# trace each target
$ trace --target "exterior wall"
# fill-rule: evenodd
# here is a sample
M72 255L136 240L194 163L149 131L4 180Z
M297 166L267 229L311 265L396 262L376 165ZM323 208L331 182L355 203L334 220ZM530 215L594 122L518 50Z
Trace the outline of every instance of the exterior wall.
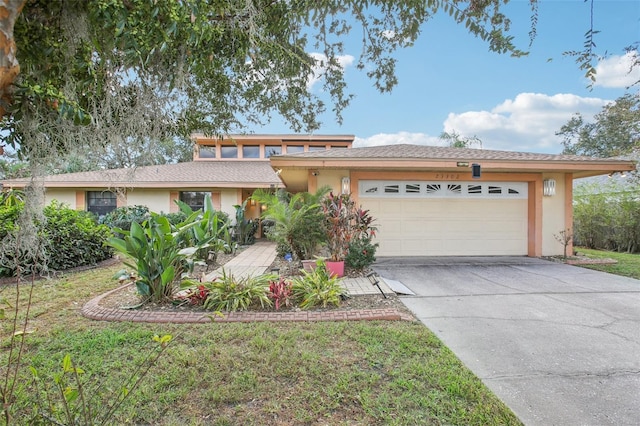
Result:
M142 205L148 206L149 210L158 213L168 213L171 211L170 202L170 192L168 189L162 190L153 190L136 188L127 192L127 206Z
M323 186L327 186L331 187L334 193L341 193L341 184L342 178L350 176L349 170L321 170L316 177L317 185L317 189Z
M560 232L572 227L571 223L566 224L565 199L565 174L561 173L555 173L553 174L544 174L542 179L554 179L556 187L555 195L551 196L543 196L542 205L542 225L543 229L542 252L542 256L563 255L563 245L557 241L554 235L559 235Z
M241 197L240 190L236 189L224 189L220 191L221 203L220 210L228 214L232 221L235 217L235 210L234 205L240 204L239 198Z
M46 190L45 197L45 205L50 204L54 199L62 203L67 205L73 209L85 210L87 205L77 206L76 203L76 189L54 189L50 188Z

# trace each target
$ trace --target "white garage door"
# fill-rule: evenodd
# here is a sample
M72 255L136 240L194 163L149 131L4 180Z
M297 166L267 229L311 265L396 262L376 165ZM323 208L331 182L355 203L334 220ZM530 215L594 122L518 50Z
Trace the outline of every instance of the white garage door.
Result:
M380 245L376 255L383 256L428 256L527 255L527 192L528 186L526 182L466 182L418 181L380 181L364 180L359 182L359 198L363 208L370 210L373 217L377 219L379 229L376 240Z

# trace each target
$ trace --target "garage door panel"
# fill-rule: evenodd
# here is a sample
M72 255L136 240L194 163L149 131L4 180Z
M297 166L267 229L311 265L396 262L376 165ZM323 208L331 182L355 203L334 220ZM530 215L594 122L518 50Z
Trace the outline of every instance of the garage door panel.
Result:
M361 197L363 208L370 210L379 228L378 236L376 240L380 245L377 252L378 256L428 256L451 255L527 255L528 206L525 191L513 197L479 196L475 195L459 198L449 197L439 198L390 196L377 198L369 197ZM521 192L524 187L515 185Z

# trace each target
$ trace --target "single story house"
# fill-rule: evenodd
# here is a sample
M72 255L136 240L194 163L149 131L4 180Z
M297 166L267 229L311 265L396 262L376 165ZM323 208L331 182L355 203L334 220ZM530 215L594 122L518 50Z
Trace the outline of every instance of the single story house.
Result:
M636 169L634 161L574 156L399 144L373 147L352 148L353 135L322 136L318 135L247 135L218 139L195 135L196 148L193 162L168 165L47 176L44 181L48 200L55 198L77 208L101 212L94 207L146 204L151 210L168 212L177 210L173 200L181 199L197 208L206 192L211 193L216 207L234 216L234 204L241 204L257 188L286 188L289 192L312 191L327 184L337 192L349 192L378 221L378 256L463 256L486 255L546 256L563 254L563 247L554 236L572 227L573 179ZM261 206L249 204L247 217L258 218ZM20 187L27 183L23 180L4 181L4 187Z

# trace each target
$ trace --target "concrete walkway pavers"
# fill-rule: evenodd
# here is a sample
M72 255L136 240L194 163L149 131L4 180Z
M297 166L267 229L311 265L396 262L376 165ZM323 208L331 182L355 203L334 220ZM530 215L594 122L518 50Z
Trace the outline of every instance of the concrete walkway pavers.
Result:
M343 310L280 312L236 312L226 313L222 316L214 316L209 313L181 311L162 311L130 310L102 307L100 303L102 299L117 291L121 291L126 285L101 295L87 302L81 310L82 315L95 320L168 323L199 323L220 322L248 322L267 321L278 322L301 321L394 320L414 321L416 319L411 316L392 308L382 309ZM225 272L236 277L255 276L266 272L273 262L276 256L276 247L274 243L266 241L259 241L245 249L224 265ZM344 278L340 281L350 296L374 294L380 294L378 289L372 285L367 278ZM222 267L205 276L205 280L211 280L218 276L222 275ZM388 294L393 294L386 284L381 280L380 287Z
M401 297L406 306L429 328L528 425L640 425L640 281L567 265L528 258L481 258L433 259L381 260L376 266L377 271L386 277L403 281L417 296Z

